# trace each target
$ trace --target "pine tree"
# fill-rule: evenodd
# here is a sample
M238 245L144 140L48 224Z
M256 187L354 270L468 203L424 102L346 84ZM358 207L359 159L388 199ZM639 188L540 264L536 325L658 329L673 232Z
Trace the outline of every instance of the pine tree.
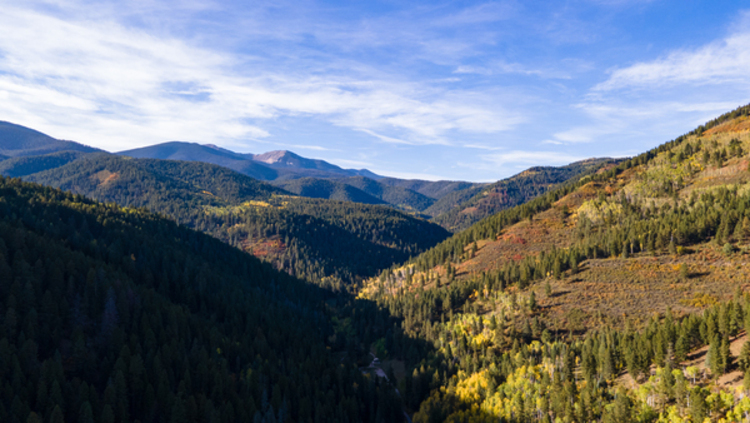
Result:
M717 377L724 372L721 371L721 361L719 349L720 349L720 341L718 340L718 336L714 336L709 346L706 356L706 365L711 371L713 376Z
M610 348L607 346L606 342L602 341L599 348L598 360L600 368L600 373L603 379L607 380L611 379L614 373L614 365Z
M689 348L687 336L685 334L682 330L679 336L675 345L675 362L678 363L685 361L689 352Z
M623 422L632 422L632 402L631 400L623 389L620 389L617 394L612 410L611 419L607 421L609 421L618 423Z
M678 370L675 373L675 381L673 393L675 399L680 407L683 408L687 404L688 388L687 381L685 377L682 372Z
M554 259L553 266L553 274L554 278L559 280L561 278L562 272L562 265L559 257L556 255Z
M739 302L734 302L732 308L730 320L729 335L733 337L737 336L742 326L744 318L743 314L743 310ZM741 296L741 292L737 297Z
M571 272L573 275L577 274L579 270L578 259L577 254L578 254L574 249L574 251L570 256L570 261L569 265Z
M639 379L640 372L640 368L637 354L635 348L632 346L625 349L625 360L628 367L628 371L633 378L637 380Z
M87 400L81 406L79 413L79 417L77 421L81 423L94 423L93 413L91 405Z
M690 393L690 409L689 414L692 421L699 422L703 422L706 417L707 411L707 405L705 399L705 397L701 391L701 388L694 388Z
M531 327L529 321L529 319L524 319L524 323L522 329L522 334L524 339L528 341L532 340L532 332Z
M728 338L725 336L722 340L720 346L720 368L721 374L725 373L728 369L731 363L731 357L730 346Z
M750 339L744 343L742 348L739 354L738 361L738 365L740 369L744 372L750 369Z
M661 373L661 377L659 381L659 390L661 394L665 399L667 401L672 397L673 393L673 389L675 381L672 372L672 367L668 362L666 367L662 368Z
M533 312L537 311L538 307L538 305L536 299L535 292L531 290L529 297L528 303L528 307L531 312Z

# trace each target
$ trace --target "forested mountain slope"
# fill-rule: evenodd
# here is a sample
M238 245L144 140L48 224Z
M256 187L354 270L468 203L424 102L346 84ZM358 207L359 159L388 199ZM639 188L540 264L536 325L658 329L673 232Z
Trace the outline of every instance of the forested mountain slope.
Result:
M457 191L462 191L471 188L485 185L487 184L461 181L454 181L444 180L438 181L416 180L409 180L394 178L383 178L378 180L382 184L399 187L411 190L437 200Z
M459 209L461 205L469 201L479 193L481 192L483 188L490 184L476 184L465 188L448 193L440 198L424 211L424 213L436 218L455 209Z
M429 341L444 358L406 376L404 389L434 372L449 375L439 382L432 378L431 393L407 391L406 403L418 410L414 422L507 420L512 421L703 421L740 421L750 412L750 344L739 338L750 325L750 300L748 296L750 223L750 106L745 106L718 118L673 141L600 172L568 182L527 203L490 216L403 265L372 279L360 294L404 318L405 334Z
M563 273L571 267L580 267L585 259L595 259L586 263L589 273L598 272L600 278L617 278L619 265L643 264L646 269L629 268L627 278L649 278L649 273L679 276L676 270L667 273L667 267L685 262L699 276L707 271L698 263L742 259L745 254L724 254L724 247L733 251L743 246L745 241L744 200L750 177L748 170L750 135L744 128L747 117L743 115L732 119L722 118L695 131L607 170L569 183L524 205L491 216L449 239L417 258L414 263L419 269L432 269L433 279L441 272L445 283L446 270L458 279L470 279L484 272L488 277L520 279L525 283ZM618 265L612 264L613 258L602 262L601 257L619 257L624 260ZM577 272L573 279L580 282L584 274ZM610 308L613 315L623 310ZM662 264L653 268L646 263ZM662 312L668 303L656 302L662 305Z
M617 164L618 160L606 159L590 159L559 167L534 167L512 177L494 183L457 192L452 195L441 200L424 212L433 216L432 220L449 230L456 232L463 230L482 219L498 212L524 203L541 194L570 179L579 178L596 171L603 167Z
M204 163L138 159L102 154L86 156L58 168L26 176L26 179L88 196L101 201L113 202L130 207L145 207L173 218L178 222L212 235L274 264L280 269L323 285L342 289L395 263L416 255L446 238L449 234L437 225L404 214L387 207L294 197L280 189L219 166Z
M72 151L68 150L48 154L32 156L24 156L0 160L0 175L11 177L21 177L46 170L57 168L77 159L88 153L77 151Z
M336 179L304 178L288 180L277 182L273 184L287 191L304 197L355 202L366 204L386 204L386 202L355 187L344 183L340 180Z
M150 159L138 160L101 153L86 156L60 167L27 176L28 180L65 189L75 193L93 196L110 196L106 200L120 203L133 207L144 207L150 202L163 202L178 201L173 207L176 210L189 208L191 201L197 205L226 205L244 201L265 199L274 194L288 194L283 190L222 167L203 163L193 163Z
M377 378L362 375L347 352L333 356L327 341L337 339L330 293L285 274L224 243L143 210L96 203L83 197L0 177L0 422L219 422L242 421L271 422L385 422L400 421L403 416L397 395ZM358 344L352 337L350 351Z
M375 204L379 201L408 212L419 213L452 232L463 230L485 217L526 202L539 195L570 179L579 178L607 166L612 166L619 161L610 159L590 159L559 167L534 167L510 178L490 184L478 184L456 181L441 181L433 182L385 178L376 181L365 177L356 177L333 179L308 178L278 181L273 184L299 195L316 198L326 198Z
M351 201L372 204L388 204L396 208L409 212L421 212L433 204L436 200L406 188L391 186L369 178L358 176L354 177L331 179L307 178L280 181L273 184L293 193L306 197L331 199L343 201Z
M374 196L395 207L410 211L423 211L434 203L434 199L427 196L406 188L395 186L390 186L371 179L359 176L357 177L346 178L340 181L348 185L356 187L369 194Z

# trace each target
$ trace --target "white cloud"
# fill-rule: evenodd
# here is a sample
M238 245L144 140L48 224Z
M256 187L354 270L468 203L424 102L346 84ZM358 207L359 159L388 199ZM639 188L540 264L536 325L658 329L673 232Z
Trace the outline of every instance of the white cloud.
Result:
M303 150L324 151L340 151L342 150L328 148L326 147L315 145L292 144L291 144L283 146L286 148L290 148Z
M50 12L4 5L0 20L4 33L0 43L0 118L31 126L59 137L69 138L115 151L172 139L229 144L236 144L238 139L260 139L271 135L264 122L286 116L313 116L342 127L366 132L384 141L402 140L412 144L446 143L448 132L494 133L510 129L523 120L517 112L509 112L497 104L496 96L477 92L448 90L383 74L379 78L364 79L340 73L329 74L299 69L287 69L261 59L199 47L188 41L150 33L145 29L121 24L113 14L117 8L92 9L91 15L72 13L63 18Z
M465 65L459 65L454 72L456 74L473 74L487 76L502 74L514 74L530 76L534 76L547 79L571 79L570 72L563 69L539 68L530 68L519 63L509 63L501 61L496 61L485 66Z
M331 162L343 167L360 168L369 168L375 165L374 163L366 161L362 161L346 159L335 159Z
M398 144L410 145L414 145L414 143L400 139L386 136L367 129L362 128L358 130L387 143Z
M480 144L465 144L461 147L467 148L483 150L490 151L498 151L506 149L504 148L506 147L498 146L491 146Z
M516 8L512 3L491 1L472 6L462 10L457 13L453 13L440 19L431 20L429 24L435 26L458 26L471 25L501 21L513 18L517 14Z
M614 70L608 80L595 86L594 91L606 91L627 88L647 88L680 85L678 84L704 85L730 83L739 83L747 87L750 83L750 47L750 34L746 26L742 32L736 33L720 41L712 43L694 50L682 50L671 53L665 57L649 62L641 62L625 68Z
M644 148L649 148L657 143L666 141L692 129L689 125L697 126L722 113L741 105L735 102L697 101L693 99L681 101L644 101L623 104L617 100L610 98L574 105L590 118L591 123L577 126L553 134L554 139L543 141L542 144L564 144L592 143L608 139L619 138L622 142L630 138L631 142L639 137ZM686 116L696 116L686 124Z

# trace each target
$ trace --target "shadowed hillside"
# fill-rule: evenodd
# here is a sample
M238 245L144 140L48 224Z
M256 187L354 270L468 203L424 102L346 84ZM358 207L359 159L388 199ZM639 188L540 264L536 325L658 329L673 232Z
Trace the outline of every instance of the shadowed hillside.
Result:
M336 330L327 314L330 293L273 270L271 266L214 239L147 212L96 203L76 195L0 177L0 306L2 321L0 328L0 420L7 422L174 422L283 421L390 422L403 420L401 401L389 385L363 375L347 354L333 356L328 339L335 338Z
M367 193L360 189L342 182L342 180L336 179L302 178L277 182L273 184L293 193L305 197L355 202L367 204L386 204L386 202Z
M203 231L275 264L279 268L322 285L342 289L350 287L359 280L421 252L447 237L448 233L436 225L405 215L387 207L322 200L314 200L291 196L281 189L221 167L204 163L138 159L100 154L86 156L58 168L27 176L26 179L88 196L101 201L113 202L130 207L145 207L168 216L185 225Z
M274 184L299 195L314 198L324 198L345 201L351 201L372 204L388 204L396 208L410 212L420 212L433 204L435 200L426 196L405 188L387 185L372 179L358 176L349 178L329 179L306 178L274 182Z
M21 177L46 170L57 168L77 159L88 153L77 151L61 151L56 153L34 156L26 156L11 158L0 161L0 175L11 177Z

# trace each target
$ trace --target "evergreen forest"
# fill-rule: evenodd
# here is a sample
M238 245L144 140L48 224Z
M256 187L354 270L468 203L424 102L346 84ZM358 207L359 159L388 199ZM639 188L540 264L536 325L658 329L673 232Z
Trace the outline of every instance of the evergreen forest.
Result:
M214 164L124 157L55 144L50 148L35 134L33 149L45 154L18 154L18 138L1 167L0 200L0 421L17 422L425 422L750 422L750 139L750 105L738 108L638 156L623 160L593 159L561 168L533 168L513 178L488 185L437 184L392 180L373 186L359 177L346 181L292 180L275 186ZM424 218L423 212L440 204L433 191L450 185L443 194L477 213L443 211L442 227ZM333 191L368 200L361 202L330 200ZM305 188L326 191L317 198L303 197Z

